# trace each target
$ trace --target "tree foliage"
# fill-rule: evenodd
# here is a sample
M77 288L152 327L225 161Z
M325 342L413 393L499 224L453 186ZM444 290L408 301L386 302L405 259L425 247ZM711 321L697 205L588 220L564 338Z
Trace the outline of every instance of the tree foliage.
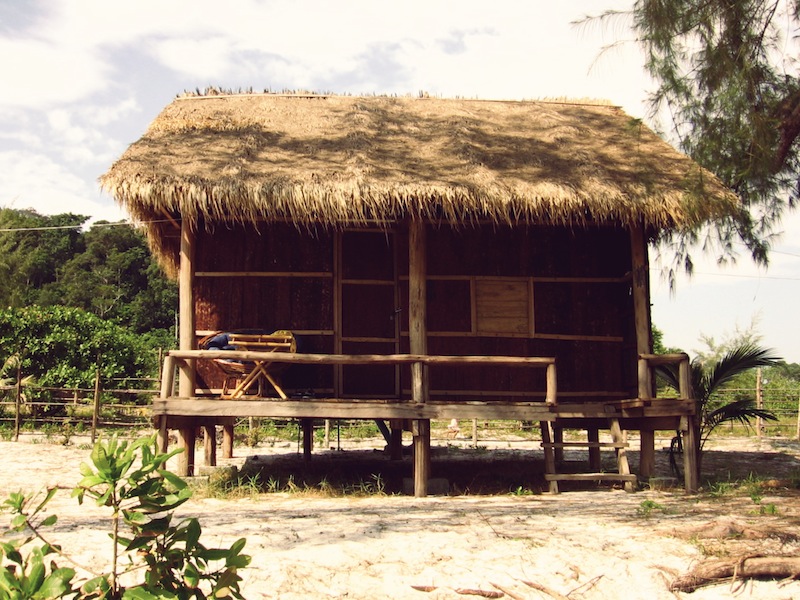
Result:
M153 259L142 235L127 224L99 222L85 232L80 229L88 217L69 214L44 216L30 210L0 209L0 276L5 284L0 290L0 306L17 308L37 304L43 306L63 305L76 307L129 328L138 333L167 330L173 327L177 302L177 287L165 277Z
M33 376L41 386L63 386L92 387L98 368L103 379L120 378L135 378L152 371L154 365L148 363L150 352L141 338L123 327L76 308L68 307L33 307L0 310L0 364L14 354L19 361L22 373Z
M798 137L800 133L800 86L797 35L800 24L800 0L636 0L630 13L610 11L599 17L603 20L627 15L646 57L646 68L658 84L651 98L652 117L668 116L682 148L694 159L718 175L742 199L742 210L735 216L718 221L708 229L693 231L665 240L689 272L692 267L690 251L698 242L717 251L720 261L735 257L737 241L744 242L757 263L766 264L771 243L782 213L795 203L798 193Z

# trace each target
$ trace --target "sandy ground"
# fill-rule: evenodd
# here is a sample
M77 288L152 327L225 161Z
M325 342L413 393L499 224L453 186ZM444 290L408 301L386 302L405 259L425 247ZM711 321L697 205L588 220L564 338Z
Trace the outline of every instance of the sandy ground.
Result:
M285 598L430 599L479 597L601 599L719 598L800 599L800 581L749 581L744 585L722 583L687 594L670 592L669 583L708 556L737 556L749 554L799 554L800 446L795 442L770 443L734 440L712 453L708 466L748 461L772 478L755 500L750 496L685 495L682 491L641 491L631 494L618 490L570 491L562 494L437 496L419 500L409 496L328 497L300 494L255 494L233 499L194 498L180 509L179 515L199 517L206 546L226 546L242 536L247 538L246 552L254 558L244 573L243 592L247 598ZM50 508L60 517L51 537L71 551L76 562L106 571L110 552L107 512L88 503L80 507L69 492L79 478L79 464L89 459L86 446L22 442L0 442L1 457L0 498L13 491L35 492L49 486L61 487ZM275 452L296 452L290 448L236 448L235 465L257 454L262 461ZM736 453L746 447L755 452L743 458Z

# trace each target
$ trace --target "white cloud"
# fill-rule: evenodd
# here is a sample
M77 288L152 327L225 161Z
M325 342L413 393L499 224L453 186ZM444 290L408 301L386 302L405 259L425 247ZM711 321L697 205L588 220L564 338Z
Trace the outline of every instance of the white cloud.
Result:
M41 214L57 214L67 212L92 216L99 219L117 220L124 217L119 208L110 200L101 196L96 186L90 186L86 181L44 155L27 152L0 152L0 206L17 209L33 208Z
M18 40L0 39L0 78L3 82L3 92L0 96L0 105L30 109L51 106L79 100L102 89L108 74L108 66L90 51L72 46L61 46L34 39Z

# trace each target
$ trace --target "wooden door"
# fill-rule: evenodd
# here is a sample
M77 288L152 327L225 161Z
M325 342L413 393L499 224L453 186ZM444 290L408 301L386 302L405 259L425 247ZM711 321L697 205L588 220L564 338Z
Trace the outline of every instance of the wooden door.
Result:
M340 232L337 245L337 271L336 275L338 304L337 351L344 354L393 354L399 352L399 322L395 235L391 232L356 230ZM395 398L399 396L399 383L398 368L391 365L342 366L337 373L337 393L340 398Z

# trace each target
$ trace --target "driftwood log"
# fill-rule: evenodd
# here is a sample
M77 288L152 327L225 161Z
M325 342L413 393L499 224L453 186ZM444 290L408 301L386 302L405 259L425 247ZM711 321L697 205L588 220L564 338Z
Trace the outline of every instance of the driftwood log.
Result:
M781 579L800 577L800 556L748 556L735 560L724 560L718 559L705 561L687 573L677 578L669 588L674 592L692 592L701 587L727 581L733 581L756 578Z

